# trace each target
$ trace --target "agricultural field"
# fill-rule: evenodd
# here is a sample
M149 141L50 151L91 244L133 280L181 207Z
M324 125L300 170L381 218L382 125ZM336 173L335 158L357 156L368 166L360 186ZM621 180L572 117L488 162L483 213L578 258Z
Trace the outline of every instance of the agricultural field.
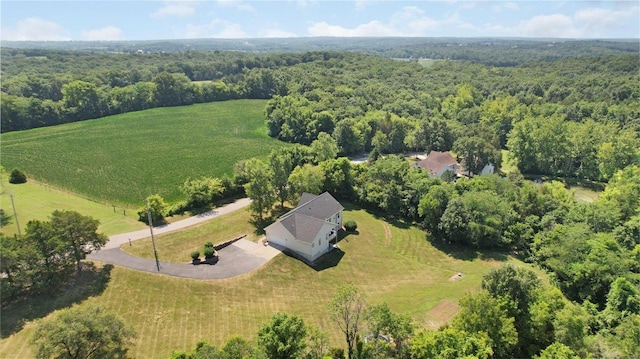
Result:
M204 339L220 346L234 334L253 339L261 325L277 312L297 313L308 323L319 326L329 334L332 346L343 346L343 339L327 314L328 303L339 284L352 283L366 293L370 305L386 301L393 311L410 314L420 326L435 327L451 319L458 311L458 299L465 295L480 290L481 276L504 261L526 265L504 255L430 244L422 229L402 223L388 222L360 209L348 205L343 218L358 222L359 233L346 235L339 243L340 250L335 250L313 268L282 253L257 271L233 279L202 281L176 278L134 271L118 267L104 266L106 286L90 292L83 301L75 298L73 302L82 304L97 303L119 316L138 333L131 355L135 358L168 358L173 350L186 350L194 347L197 341ZM220 232L222 238L237 236L247 231L251 215L243 209L181 232L159 237L157 243L161 258L177 238L186 241L193 238L185 247L194 246L200 247L205 239L215 240ZM13 331L3 331L3 338L0 342L0 358L20 358L33 356L27 340L34 333L35 322L28 321ZM39 303L30 303L3 311L3 327L25 313L32 313ZM67 306L69 302L60 302L52 310ZM40 311L43 317L52 311ZM40 318L32 315L30 319Z
M231 173L234 163L240 160L268 154L271 150L287 145L267 136L264 121L265 100L238 100L177 107L158 108L68 124L2 134L2 166L9 171L15 168L23 170L29 177L107 204L139 207L149 194L161 194L169 203L181 198L179 187L188 177L212 176L217 177Z
M18 217L17 224L15 218L11 218L10 223L0 229L2 233L11 236L18 233L17 226L19 224L23 232L27 223L32 220L47 220L54 210L73 210L101 221L97 231L109 235L132 231L144 228L145 224L138 221L136 211L126 208L99 203L52 187L47 185L30 181L23 184L9 184L7 173L2 173L2 180L0 190L0 208L8 215L13 216L14 214L10 196L12 196Z

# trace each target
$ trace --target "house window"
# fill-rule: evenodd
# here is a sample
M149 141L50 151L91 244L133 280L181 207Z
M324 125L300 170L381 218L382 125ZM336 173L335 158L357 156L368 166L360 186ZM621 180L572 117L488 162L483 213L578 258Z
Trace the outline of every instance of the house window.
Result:
M318 245L321 245L321 240L319 237L318 241Z

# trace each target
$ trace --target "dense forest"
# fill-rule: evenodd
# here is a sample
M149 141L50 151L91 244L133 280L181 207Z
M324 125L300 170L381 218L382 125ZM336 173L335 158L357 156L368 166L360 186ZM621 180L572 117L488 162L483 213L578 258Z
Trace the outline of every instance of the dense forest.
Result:
M516 66L504 67L452 60L437 61L426 67L416 63L346 52L325 52L270 54L255 54L236 52L196 52L157 54L99 54L53 50L27 50L3 49L2 77L2 132L53 125L160 106L173 106L240 98L272 99L266 109L266 119L270 135L284 141L309 144L322 132L332 134L344 155L366 152L395 153L411 150L455 150L463 158L474 152L484 162L500 163L500 149L509 149L522 173L537 173L606 181L613 173L637 160L637 139L640 132L640 82L638 78L638 54L567 58L550 61L533 61Z
M488 61L470 61L491 51L486 43L459 44L453 52L405 44L379 51L391 57L405 57L403 61L368 54L326 51L257 54L245 52L99 53L52 50L2 49L2 131L15 131L161 106L173 106L238 98L269 98L264 114L269 136L298 145L274 151L265 160L253 159L236 164L234 178L189 180L184 184L185 202L174 205L169 212L183 212L205 197L244 190L253 201L252 209L260 221L267 220L275 205L294 200L300 193L325 191L394 220L420 225L436 243L507 252L536 265L549 274L552 286L543 285L535 274L505 265L483 278L483 291L462 300L460 313L452 323L440 329L398 332L398 322L379 327L396 342L382 351L360 343L360 348L349 347L349 357L470 357L487 358L585 356L621 357L639 355L640 283L640 56L624 42L589 42L583 47L571 42L561 44L573 48L562 57L537 51L529 57L526 50L509 62L511 49L494 55ZM500 168L504 150L516 168L508 174L444 180L431 178L396 153L433 150L452 151L470 167L479 168L490 162ZM531 182L522 175L545 175L604 187L599 199L591 203L576 203L562 181ZM357 165L337 155L368 154L368 162ZM216 353L218 349L202 344L191 353L176 353L184 357L197 357L201 347ZM439 58L426 66L407 58ZM524 42L517 46L534 49L542 43Z

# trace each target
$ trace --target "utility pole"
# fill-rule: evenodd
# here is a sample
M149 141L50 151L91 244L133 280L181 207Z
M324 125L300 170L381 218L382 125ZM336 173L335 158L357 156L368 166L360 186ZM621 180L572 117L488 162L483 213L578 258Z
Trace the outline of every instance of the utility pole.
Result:
M151 236L153 247L155 260L156 262L157 270L160 271L158 257L155 244L153 229L152 219L149 206L148 199L146 203L147 207L147 210L148 220Z
M14 217L16 222L18 233L21 237L21 229L18 220L18 218L15 207L13 196L14 195L10 194L10 197L14 214Z

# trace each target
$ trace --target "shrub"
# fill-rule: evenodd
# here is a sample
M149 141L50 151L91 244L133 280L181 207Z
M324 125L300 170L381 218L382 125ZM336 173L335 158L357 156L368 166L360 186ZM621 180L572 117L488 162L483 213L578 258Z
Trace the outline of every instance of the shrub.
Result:
M355 232L357 229L357 224L355 221L351 220L350 220L345 223L344 224L345 230L351 232Z
M214 248L214 246L212 242L211 241L207 241L204 245L205 248Z
M215 253L215 249L212 247L205 247L204 250L204 255L206 259L213 258Z
M164 200L161 196L156 194L149 196L146 200L148 204L151 213L152 221L154 225L165 223L164 215L168 206ZM139 221L144 222L148 222L147 210L146 206L139 209L138 214Z
M25 173L18 169L14 169L11 173L9 179L9 183L16 184L26 183L27 182L27 178Z
M198 251L193 251L191 254L191 256L192 260L196 260L199 259L200 255L200 252Z
M180 201L170 206L167 210L167 216L181 215L185 213L188 210L186 201Z

